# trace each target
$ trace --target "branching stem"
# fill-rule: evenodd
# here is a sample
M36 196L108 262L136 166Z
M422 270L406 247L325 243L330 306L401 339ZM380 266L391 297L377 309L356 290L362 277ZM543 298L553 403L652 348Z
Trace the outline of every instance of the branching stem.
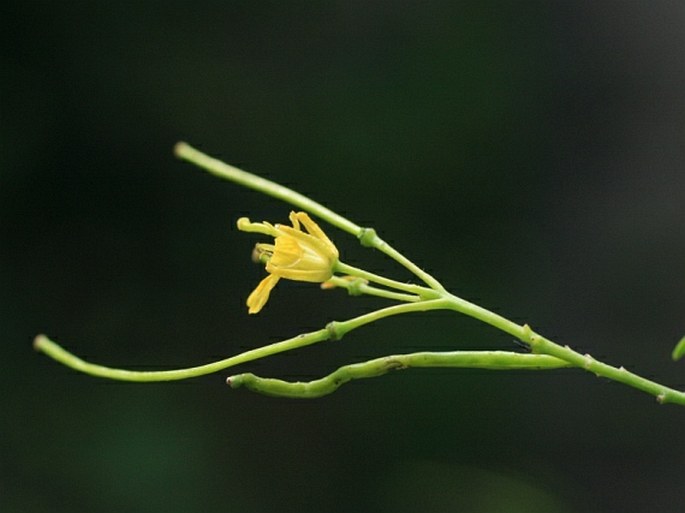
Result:
M352 295L367 294L401 302L345 321L333 321L324 328L242 353L213 363L182 369L159 371L134 371L107 367L87 362L70 353L43 335L36 336L34 347L62 364L90 375L120 380L144 382L178 380L200 376L276 354L327 340L338 340L352 330L390 316L432 310L450 310L469 316L503 331L531 347L532 355L498 351L462 351L438 353L424 352L384 357L342 367L325 377L305 383L258 377L250 373L233 376L228 381L233 388L242 386L262 393L292 397L317 397L333 392L342 384L354 379L379 376L391 370L412 367L464 367L488 369L543 369L575 367L632 387L655 396L659 402L685 405L685 394L627 371L598 361L589 355L582 355L567 346L563 347L536 333L527 325L520 326L500 315L447 292L439 282L381 239L372 228L364 228L316 202L286 187L221 162L181 142L176 145L175 154L217 176L282 200L311 213L358 238L363 246L378 249L408 269L428 286L401 282L339 262L332 270L347 277L333 276L322 286L346 288ZM673 352L674 359L680 358L685 352L685 337Z

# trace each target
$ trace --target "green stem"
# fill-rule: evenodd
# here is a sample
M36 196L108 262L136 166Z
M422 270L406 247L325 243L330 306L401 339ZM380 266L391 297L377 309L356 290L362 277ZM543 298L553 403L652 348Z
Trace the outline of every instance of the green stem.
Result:
M354 379L369 378L383 375L393 370L399 370L414 367L432 367L473 368L493 370L519 370L526 369L533 370L556 369L571 366L568 362L548 355L523 354L501 351L458 351L454 352L424 352L387 356L356 364L346 365L325 377L307 382L292 382L276 379L259 377L251 373L241 374L227 378L227 384L235 389L243 386L252 391L267 395L294 398L316 398L332 393L342 385Z
M104 366L87 362L67 351L44 335L38 335L34 341L34 348L70 368L93 376L118 380L140 382L152 382L180 380L202 376L244 363L305 346L329 339L331 334L328 329L325 328L245 352L228 358L208 364L188 368L162 371L135 371Z
M465 314L497 328L502 331L507 333L530 345L535 353L549 355L563 360L574 366L584 369L595 374L627 385L655 396L660 403L673 403L685 405L685 393L665 386L634 374L621 367L614 367L596 360L589 355L582 355L567 347L563 347L544 337L532 331L527 325L521 326L495 313L448 293L444 301L447 308Z
M185 160L202 168L214 175L281 200L311 213L325 220L332 225L356 236L358 236L364 229L328 208L291 189L223 162L207 155L184 142L178 142L174 148L174 154L179 158Z
M417 295L424 299L433 299L441 296L442 294L432 289L409 283L404 283L381 276L338 261L335 268L336 272L358 277L384 286Z
M524 327L513 322L500 315L454 295L446 293L445 298L446 308L467 315L492 326L523 341L526 334Z
M655 397L660 404L671 403L685 405L685 392L679 391L642 377L627 370L623 367L615 367L598 361L588 354L583 355L567 347L561 346L525 327L528 333L527 340L532 349L536 353L549 355L563 360L575 366L595 374L629 386L647 393Z
M349 294L354 296L359 295L370 295L405 302L416 302L421 300L421 297L417 295L400 293L375 287L368 285L362 278L356 278L349 280L344 277L333 276L326 282L327 286L322 285L322 288L340 288L347 289Z
M439 281L418 266L378 236L375 230L367 227L358 237L364 246L377 249L391 258L407 269L419 278L432 289L441 292L447 292Z
M67 351L44 335L38 335L34 340L34 349L73 369L93 376L117 380L139 382L154 382L180 380L202 376L241 364L331 339L338 340L352 330L385 317L416 311L422 311L433 307L432 302L419 302L388 307L345 321L333 321L325 328L241 353L231 357L207 364L188 368L159 371L135 371L105 366L88 362Z
M444 308L444 300L440 299L435 300L427 300L391 306L384 308L344 321L334 321L328 324L328 329L332 331L334 338L339 339L349 332L362 326L379 320L388 317L413 312L419 312Z

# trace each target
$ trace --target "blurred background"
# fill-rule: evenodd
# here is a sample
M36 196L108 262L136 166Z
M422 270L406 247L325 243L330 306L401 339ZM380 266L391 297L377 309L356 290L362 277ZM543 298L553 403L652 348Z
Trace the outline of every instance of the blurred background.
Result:
M586 353L676 387L685 388L685 366L670 361L670 352L685 330L685 5L681 2L30 2L8 1L0 9L1 66L0 177L0 510L4 512L142 511L321 512L683 512L685 407L659 406L652 397L579 371L529 373L446 370L412 370L347 385L325 399L301 401L268 398L225 387L224 378L240 370L293 379L317 378L346 363L397 352L458 349L516 349L510 337L455 314L435 313L388 319L333 341L187 382L131 385L80 375L31 350L32 337L43 331L77 354L98 363L140 369L166 369L205 363L386 305L382 299L350 297L303 283L281 282L263 313L248 317L243 301L265 273L248 259L256 238L233 228L238 216L284 222L291 207L215 178L172 157L173 143L183 139L226 161L291 186L379 233L457 293ZM411 277L383 255L363 249L345 233L327 228L347 262L403 280Z

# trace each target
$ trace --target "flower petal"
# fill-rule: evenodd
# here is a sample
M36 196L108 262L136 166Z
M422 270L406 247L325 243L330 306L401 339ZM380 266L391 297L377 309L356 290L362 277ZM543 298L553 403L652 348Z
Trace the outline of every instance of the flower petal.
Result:
M260 233L271 236L276 237L278 234L278 230L274 226L267 222L258 223L252 222L246 217L242 217L238 219L236 224L238 229L241 231L256 233Z
M324 254L329 254L338 257L338 250L327 237L325 240L321 239L303 231L299 231L287 226L278 225L278 229L282 235L286 235L294 238L301 242L304 245L310 247L315 251Z
M302 259L304 252L303 248L298 244L297 240L291 237L281 236L275 239L275 247L270 262L273 266L282 267L294 267Z
M296 215L297 219L303 224L309 234L320 240L333 252L337 255L338 253L336 246L334 244L316 222L311 219L307 213L303 212L298 212Z
M277 275L270 274L260 282L253 292L248 296L246 303L248 307L248 314L256 314L261 310L268 300L271 291L280 279Z
M316 283L320 283L329 279L332 275L331 271L313 269L311 270L307 270L284 268L277 267L267 264L267 271L279 277L295 281L299 281Z
M289 215L289 220L291 221L292 227L296 230L300 231L300 224L298 219L298 215L295 211L291 211Z

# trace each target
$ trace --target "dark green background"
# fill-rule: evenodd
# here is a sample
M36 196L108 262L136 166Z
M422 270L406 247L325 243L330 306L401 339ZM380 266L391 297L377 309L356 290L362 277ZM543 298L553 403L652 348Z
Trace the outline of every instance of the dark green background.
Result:
M290 207L210 176L171 157L172 145L182 138L230 162L296 188L362 224L368 224L456 292L572 346L674 386L685 387L685 366L670 362L670 350L685 330L685 9L683 2L243 2L6 2L0 10L2 64L0 128L0 387L0 510L4 512L377 512L683 512L685 407L659 406L651 397L574 370L533 374L415 370L348 385L328 398L311 401L278 400L226 388L225 373L174 384L122 384L79 375L31 351L32 336L43 331L77 353L100 363L135 368L166 368L204 363L364 312L387 303L284 281L262 314L248 317L243 301L265 272L248 260L255 237L237 232L233 223L240 215L285 222ZM241 367L262 374L302 379L324 374L345 363L394 352L464 348L513 349L511 338L468 319L443 313L388 319L332 342ZM346 261L402 279L409 278L396 264L331 228Z

